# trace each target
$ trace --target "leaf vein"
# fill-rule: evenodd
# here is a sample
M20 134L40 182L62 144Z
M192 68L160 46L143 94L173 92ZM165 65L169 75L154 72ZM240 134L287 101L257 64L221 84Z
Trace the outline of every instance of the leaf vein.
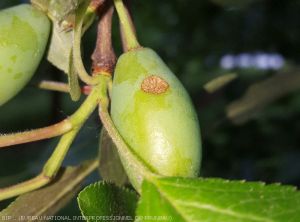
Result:
M201 204L197 202L176 201L176 203L180 204L181 206L198 208L199 209L203 209L211 211L222 214L228 215L239 218L250 219L255 221L268 222L272 222L274 221L267 218L261 217L259 217L254 215L248 214L239 213L231 210L226 209L222 209L208 204Z

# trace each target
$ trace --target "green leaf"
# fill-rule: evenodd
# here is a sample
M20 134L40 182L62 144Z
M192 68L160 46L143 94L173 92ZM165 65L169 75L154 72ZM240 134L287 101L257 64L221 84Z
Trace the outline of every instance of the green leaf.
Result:
M76 10L81 7L78 6L84 1L82 0L32 0L32 4L33 4L44 11L48 13L53 22L52 35L47 60L59 69L63 71L67 74L72 75L73 71L72 70L71 60L72 54L72 46L74 31L72 28L75 24ZM71 88L71 94L72 98L78 98L78 89L76 95ZM91 23L93 18L90 15L91 19L89 26ZM82 4L85 9L86 5ZM70 79L75 79L74 77ZM74 85L73 83L69 85Z
M73 31L67 31L63 30L61 26L57 23L53 23L52 35L50 45L47 58L49 62L50 62L59 69L63 71L67 74L70 72L70 61L72 49L72 45Z
M84 0L31 0L32 4L44 11L48 13L49 17L54 21L62 22L65 19L71 15L75 13L74 12L79 6L83 1Z
M59 1L54 3L49 3L48 10L53 9L51 12L53 13L57 13L53 8L66 8L64 11L67 17L63 22L61 22L63 17L58 16L51 18L54 20L53 25L52 36L47 58L54 66L68 74L68 81L70 89L70 94L73 101L78 101L80 97L81 93L78 77L77 73L74 66L73 55L73 43L75 34L80 38L87 29L92 23L95 17L95 13L90 12L85 14L87 8L89 3L89 0L79 6L81 1L76 1L67 1L67 3L63 1ZM80 18L78 19L82 22L79 24L76 23L76 28L74 29L71 27L75 26L75 18ZM69 5L70 10L68 12L67 7ZM81 26L84 26L82 31Z
M77 193L80 189L82 181L93 171L97 168L99 162L95 161L89 161L80 166L74 167L67 167L66 169L62 169L57 176L57 179L47 186L38 190L19 196L15 201L10 204L7 208L0 212L0 219L2 222L1 218L7 218L11 217L12 221L19 221L20 218L23 221L29 221L32 216L40 217L44 217L55 215L55 213L66 205Z
M54 23L52 32L52 36L47 58L49 62L50 62L59 69L65 72L68 76L68 82L70 90L70 94L73 101L78 101L81 95L81 91L79 83L77 74L75 71L72 56L73 58L72 52L73 30L67 31L62 29L62 28L58 23Z
M142 194L137 211L138 221L158 221L155 218L159 217L178 222L184 221L195 222L259 222L296 222L300 221L300 193L294 187L288 186L280 186L279 184L265 185L264 183L256 182L231 181L220 179L209 179L169 178L154 179L153 182L144 181L142 189Z
M71 14L74 14L74 12L84 0L51 0L49 6L49 10L55 19L61 21L63 20Z
M100 148L99 155L99 168L100 174L103 179L103 180L110 181L116 184L117 185L121 186L129 182L128 179L127 175L120 160L118 152L110 137L105 129L102 129L101 132L99 144L99 150Z
M98 182L87 187L82 191L80 193L78 197L78 203L83 216L87 219L88 222L99 221L133 221L138 197L136 193L109 183L103 182ZM110 217L111 219L106 218Z

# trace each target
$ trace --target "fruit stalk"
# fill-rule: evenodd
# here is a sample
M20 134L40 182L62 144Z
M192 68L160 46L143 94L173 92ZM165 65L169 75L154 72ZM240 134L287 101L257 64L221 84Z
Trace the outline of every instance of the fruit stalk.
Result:
M114 2L117 12L119 16L119 20L121 24L122 33L123 33L124 44L126 49L125 51L128 51L136 49L141 47L136 37L134 27L130 14L128 10L125 6L122 0L114 0Z
M136 31L132 16L131 9L131 4L130 0L125 0L124 3L125 6L129 14L129 19L130 19L129 21L133 31L134 31L134 32L136 36ZM122 26L119 27L119 28L121 36L122 47L124 52L128 51L126 44L126 40L124 32Z
M75 21L75 25L73 37L73 44L72 48L73 52L73 60L75 69L77 72L79 77L82 81L88 85L95 85L99 82L97 82L97 78L93 78L86 70L82 60L81 46L81 42L82 36L85 30L83 29L85 19L88 14L87 12L89 5L89 1L84 1L84 5L78 8L76 12Z

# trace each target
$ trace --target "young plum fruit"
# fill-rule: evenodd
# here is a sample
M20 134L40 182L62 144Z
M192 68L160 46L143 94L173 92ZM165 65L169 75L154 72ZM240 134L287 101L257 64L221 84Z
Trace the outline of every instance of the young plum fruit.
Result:
M6 9L0 11L0 106L16 95L29 81L36 70L44 53L50 30L50 22L46 15L31 6L27 4L24 4Z
M126 143L149 167L160 175L169 176L195 177L198 175L201 161L201 144L200 131L196 114L190 99L186 91L180 82L155 52L148 48L139 48L128 52L122 55L117 62L113 80L111 104L111 114L113 122ZM136 188L139 185L135 174L123 158L123 164L132 183Z

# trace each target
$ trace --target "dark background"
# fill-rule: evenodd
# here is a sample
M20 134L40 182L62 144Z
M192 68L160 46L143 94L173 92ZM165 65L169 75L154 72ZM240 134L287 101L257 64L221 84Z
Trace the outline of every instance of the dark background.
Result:
M272 77L283 70L293 69L299 65L300 39L300 2L296 0L250 0L246 1L230 0L193 1L181 0L151 0L145 1L132 0L132 9L139 40L143 45L155 49L180 79L189 92L197 110L202 131L203 145L203 155L201 177L216 177L254 181L277 182L294 185L300 188L300 88L277 99L263 109L252 111L253 117L237 125L227 118L225 111L228 104L242 96L248 87L255 83ZM66 81L66 77L44 59L30 84L15 98L0 108L0 133L16 132L46 126L71 115L81 102L73 103L67 95L39 90L33 84L43 79ZM39 172L55 146L57 139L53 139L0 150L0 187L6 186L32 177ZM221 56L230 53L237 54L245 52L254 53L258 52L279 53L285 58L285 65L282 70L237 69L228 71L221 68L219 64ZM87 123L72 147L64 163L66 165L78 165L82 160L92 158L97 154L98 148L99 132L101 128L97 115L95 113ZM214 93L206 93L202 86L215 77L229 72L235 72L239 77L226 87ZM90 64L90 56L94 46L96 30L94 25L85 36L83 44L87 68ZM58 214L69 215L79 214L75 201ZM121 53L116 18L114 32L114 42L117 53ZM0 0L0 9L21 3L17 0ZM98 179L98 175L95 173L87 180L87 184ZM0 207L4 207L7 202L3 202Z

